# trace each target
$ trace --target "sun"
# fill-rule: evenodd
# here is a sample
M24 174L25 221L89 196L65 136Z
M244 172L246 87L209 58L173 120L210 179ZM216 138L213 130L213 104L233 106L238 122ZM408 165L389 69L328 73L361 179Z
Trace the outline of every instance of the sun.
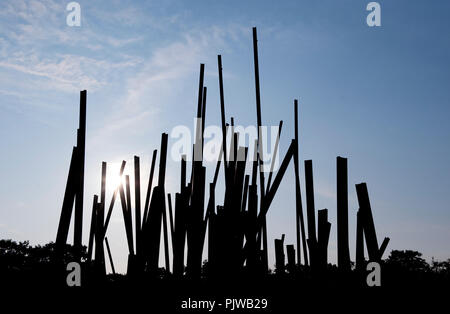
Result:
M112 164L108 164L108 166L106 178L106 188L107 192L113 192L122 184L123 184L125 188L125 174L120 175L120 164L118 163L110 163Z
M120 185L122 182L125 186L125 182L124 175L120 176L119 174L110 174L112 175L106 176L106 187L108 191L113 191L117 189Z

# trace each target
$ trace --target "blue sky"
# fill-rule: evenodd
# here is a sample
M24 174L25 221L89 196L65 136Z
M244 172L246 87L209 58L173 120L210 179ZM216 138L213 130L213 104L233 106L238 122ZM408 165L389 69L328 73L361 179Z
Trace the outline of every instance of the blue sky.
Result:
M0 183L0 237L44 243L55 239L72 147L76 142L79 90L88 89L85 221L84 239L86 243L92 196L100 191L101 160L108 161L108 171L117 172L121 159L129 161L125 172L132 175L132 156L140 155L146 181L152 150L159 147L160 132L170 132L177 124L192 127L196 106L199 63L206 63L205 84L208 88L207 124L220 125L216 54L223 55L225 95L227 117L235 116L238 124L246 126L256 124L251 28L258 27L263 125L275 125L284 120L280 152L285 152L293 135L293 98L300 99L300 159L313 159L317 209L328 208L332 224L329 254L332 261L336 259L336 226L335 159L337 155L349 157L349 207L351 256L354 260L355 221L357 205L354 184L367 181L379 240L388 235L391 239L388 249L413 249L421 251L428 260L449 258L450 222L450 125L450 74L449 1L381 1L381 27L367 27L367 1L159 1L81 1L81 27L66 26L66 0L4 1L0 2L0 139L2 146L0 169L3 179ZM269 245L273 247L273 238L286 233L286 243L295 243L293 169L291 165L269 212ZM125 270L126 244L120 208L116 206L109 232L113 254L120 270ZM179 165L169 159L167 185L168 192L177 192Z

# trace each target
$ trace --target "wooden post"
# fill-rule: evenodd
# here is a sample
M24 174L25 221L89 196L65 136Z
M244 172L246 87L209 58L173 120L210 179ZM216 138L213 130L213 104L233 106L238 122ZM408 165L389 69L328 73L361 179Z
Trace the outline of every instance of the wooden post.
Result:
M287 245L286 247L287 253L288 263L287 267L289 272L292 273L294 272L296 267L295 258L295 250L294 245Z
M126 200L127 200L126 204L127 204L126 216L127 222L126 220L127 226L127 227L131 236L131 240L133 237L132 218L131 196L130 181L129 174L125 176L126 192ZM133 244L133 240L132 241Z
M102 213L101 215L102 208L101 203L97 202L95 205L96 215L96 228L99 232L95 232L95 257L94 266L96 276L103 277L106 275L105 264L104 254L103 239L103 235L101 230L103 229L103 223L101 219Z
M165 190L164 186L165 182L166 162L167 154L167 147L168 135L164 132L161 137L161 150L159 166L159 170L158 185L154 188L148 212L148 223L147 228L148 232L147 236L148 242L148 265L150 272L155 273L158 269L161 238L161 227L164 211L165 213Z
M77 184L75 196L75 210L74 233L74 246L79 258L80 256L82 245L83 210L84 184L85 150L86 124L86 102L87 94L86 90L80 91L80 114L79 127L77 135L77 146L78 150L77 155Z
M163 216L163 229L164 243L165 263L166 272L169 273L170 273L170 269L169 252L168 233L167 220L167 214L165 208L165 206L163 212L162 218Z
M164 188L165 184L166 163L167 157L167 152L168 136L167 132L162 134L161 143L161 151L159 169L158 186Z
M58 228L55 244L56 248L56 253L62 256L67 239L68 235L73 208L74 201L76 188L76 174L78 161L77 160L78 151L77 147L73 147L71 159L69 169L68 177L65 190L63 202Z
M312 160L305 160L305 175L306 191L307 209L308 231L308 239L314 242L317 242L316 236L315 215L314 193L313 174Z
M107 166L106 162L102 162L102 167L100 203L96 202L96 230L99 232L95 232L95 268L98 275L103 276L106 274L105 267L103 240L104 236L103 232L104 226L104 215L105 203L106 181L106 176Z
M270 170L268 180L267 182L266 193L267 194L270 188L275 163L278 151L279 142L282 128L283 122L284 121L280 120L278 130L278 132L274 147L274 153L272 157Z
M96 213L97 215L96 209L96 205L98 201L98 196L94 195L93 199L92 212L91 219L90 232L88 246L88 255L87 259L90 263L92 256L94 240L96 225Z
M331 226L331 225L328 221L328 209L323 209L318 211L318 233L317 248L317 252L316 250L317 256L314 258L317 258L317 265L322 271L326 269L328 262L328 258L327 251Z
M261 230L263 226L264 220L269 208L278 189L282 179L285 173L290 161L294 154L295 144L295 140L292 141L274 180L273 184L269 192L263 200L263 202L261 205L261 209L258 216L257 223L257 230ZM257 238L257 245L260 245L261 241L261 233L258 233ZM247 247L243 248L247 250Z
M347 158L337 157L337 236L338 266L340 270L345 271L350 271L350 261L348 237L348 186L347 163Z
M204 141L204 133L206 117L206 107L207 91L207 87L205 86L204 85L203 90L202 111L202 131L201 135L202 141L202 153L203 155Z
M246 210L247 199L248 195L249 179L249 175L245 175L244 184L244 189L241 206L241 212L245 212Z
M141 202L140 179L140 160L138 156L134 156L134 168L135 190L135 226L136 248L136 254L141 254L141 227L142 223L141 218Z
M107 230L112 213L113 207L114 209L115 200L119 191L119 187L116 187L113 194L112 198L107 215L105 222L103 233L105 236L107 231ZM119 174L120 177L122 177L123 173L126 163L127 162L123 160L121 166Z
M199 161L203 160L203 156L202 137L202 121L203 89L204 83L203 85L204 75L204 64L200 64L200 73L199 84L198 101L196 127L194 147L193 156L193 161Z
M367 187L365 183L356 184L356 188L359 206L360 208L360 218L362 219L364 234L367 246L367 249L370 261L378 261L379 250L373 218L371 209Z
M186 214L188 199L188 187L184 187L180 193L176 193L175 198L175 229L173 261L173 270L174 276L178 277L178 278L182 276L184 272L184 257L186 234Z
M297 251L297 255L298 267L301 263L300 248L300 241L302 241L304 260L305 265L309 265L309 260L307 247L306 240L304 218L302 205L301 188L300 184L299 155L298 117L298 101L296 98L294 101L294 115L295 135L294 142L295 140L294 162L295 180L296 184L295 188L296 192L296 235Z
M127 239L127 241L129 252L130 255L134 255L133 238L132 234L132 230L129 225L128 220L128 212L127 214L128 209L127 204L124 188L122 183L121 183L119 188L119 192L122 208L123 217Z
M114 265L111 252L110 250L109 241L108 243L108 239L109 238L105 237L105 241L107 249L109 259L111 268L112 270L113 275L115 275L116 274Z
M218 61L219 83L220 100L221 110L221 114L222 136L222 146L224 162L224 168L225 182L227 182L227 164L228 166L227 157L227 149L226 136L227 132L226 125L224 97L223 81L222 72L222 60L221 55L218 55Z
M283 234L281 239L275 239L274 242L275 246L276 266L276 273L279 274L284 274L285 272L285 264L284 245L284 241L285 235Z
M169 192L167 195L168 205L169 213L170 227L170 231L172 241L173 243L174 235L174 226L173 215L172 202L171 195Z
M358 210L357 213L357 222L356 243L356 269L360 271L364 270L364 243L363 224L360 210Z
M264 155L263 157L262 132L261 128L262 126L261 107L260 92L259 69L258 54L257 35L257 31L256 27L253 27L253 40L254 62L255 82L256 104L257 114L258 136L258 145L259 159L260 173L260 177L261 201L264 197L265 193L265 187L264 189L265 184L263 167Z
M106 162L102 162L102 175L101 186L100 205L100 219L102 228L103 228L104 222L104 216L106 197L106 180L107 168L107 164Z
M148 217L148 213L150 202L150 197L152 189L153 176L154 172L155 165L157 154L157 150L154 150L153 153L151 167L149 178L148 186L147 189L145 205L142 225L143 227L146 222Z
M181 191L185 188L186 184L186 155L182 155L181 166L181 174L180 191Z
M386 248L387 248L387 246L390 240L390 238L386 237L383 241L379 249L378 260L381 260Z
M253 43L254 61L255 83L256 104L258 132L258 154L260 182L260 202L263 203L265 198L265 183L263 167L264 156L263 155L262 126L261 107L260 92L259 69L258 53L257 36L257 32L256 27L253 27ZM260 217L263 236L263 254L262 258L263 266L266 273L268 270L267 231L267 227L265 215ZM256 243L260 243L259 239Z

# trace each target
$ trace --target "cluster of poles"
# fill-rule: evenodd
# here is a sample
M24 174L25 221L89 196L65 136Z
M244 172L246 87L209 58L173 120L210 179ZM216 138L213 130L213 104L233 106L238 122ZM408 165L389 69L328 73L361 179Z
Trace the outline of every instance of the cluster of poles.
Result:
M274 156L267 180L263 167L263 142L259 131L254 151L250 153L248 147L239 146L239 133L235 132L233 117L228 124L226 120L221 55L218 55L218 64L222 136L222 148L215 170L213 180L206 185L206 168L203 163L203 150L207 88L204 84L204 64L200 64L196 134L193 150L192 169L188 179L186 155L181 158L180 190L173 199L171 194L166 192L165 181L168 135L163 132L160 146L157 184L153 186L158 151L154 149L144 203L141 199L140 157L134 156L134 229L132 215L131 183L129 176L115 189L108 207L106 205L106 183L107 163L102 162L101 195L94 195L90 228L87 261L97 276L106 275L105 260L105 245L113 274L115 270L108 240L106 235L116 198L120 199L129 253L127 273L131 277L145 274L157 277L159 273L160 247L163 240L165 271L178 278L192 278L229 276L235 274L263 275L269 273L267 214L290 163L294 161L295 181L295 201L296 246L286 245L287 263L285 256L284 233L280 239L275 239L276 273L292 272L301 265L308 266L317 273L326 269L328 262L327 251L331 227L327 209L318 210L316 232L316 211L314 203L313 168L311 160L305 160L306 224L304 219L300 181L298 123L298 101L294 100L295 134L278 170L274 174ZM73 149L56 241L56 253L61 257L65 250L72 214L74 207L74 247L81 254L86 116L86 90L80 93L80 124L77 135L77 145ZM362 269L366 262L364 251L365 242L370 261L380 261L390 239L386 237L379 247L372 214L366 183L356 184L359 207L357 214L356 268ZM337 157L337 230L338 268L344 271L350 271L351 267L348 232L348 179L346 158ZM257 124L260 131L262 125L258 59L257 30L253 27L253 39ZM218 176L223 164L225 189L223 205L217 205L215 196ZM251 174L245 174L249 154L253 154ZM202 267L207 237L207 268ZM275 148L276 153L283 122L280 121ZM123 160L119 175L123 175L126 164ZM227 146L227 134L231 129L230 144ZM210 188L206 202L206 188Z

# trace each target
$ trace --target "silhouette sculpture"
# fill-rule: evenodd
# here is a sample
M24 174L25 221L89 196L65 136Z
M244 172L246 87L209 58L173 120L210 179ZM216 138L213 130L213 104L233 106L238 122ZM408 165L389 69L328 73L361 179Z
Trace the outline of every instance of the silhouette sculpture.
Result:
M181 158L180 188L173 198L166 190L165 181L168 138L167 133L162 133L159 154L159 165L156 169L157 150L153 151L149 179L145 194L141 194L140 157L134 156L134 205L132 199L130 178L125 174L125 181L114 191L105 218L107 162L102 162L100 196L94 194L89 237L87 267L92 267L95 279L105 278L105 242L111 267L115 274L114 264L106 234L116 198L120 199L128 248L128 261L127 276L136 279L161 277L161 271L159 265L160 245L163 240L164 260L164 276L191 279L246 276L262 277L269 273L268 257L267 214L290 162L294 161L295 183L295 211L296 247L292 244L287 245L287 266L285 261L284 245L285 235L275 241L276 274L281 276L287 273L294 275L303 267L310 267L313 276L327 272L328 258L328 244L332 225L328 220L328 209L317 210L317 230L314 198L313 165L311 160L305 160L306 214L306 231L300 183L298 120L298 101L294 99L294 118L295 134L277 172L275 174L273 160L267 181L263 168L263 141L260 133L262 124L257 37L256 28L253 28L253 41L256 102L256 122L259 130L254 152L239 145L239 133L235 131L235 121L233 116L228 124L226 118L221 54L218 57L218 70L222 136L222 147L212 182L206 182L206 169L203 163L203 148L207 98L207 88L204 84L205 64L200 64L197 111L196 137L194 142L191 175L188 179L186 155ZM86 121L86 91L82 91L80 103L80 122L77 145L73 150L56 242L57 251L62 254L66 243L74 199L75 203L75 230L74 243L76 248L81 247L81 222L83 199L84 148ZM359 207L357 215L356 268L362 270L365 264L364 242L367 246L370 261L380 261L389 241L386 237L379 247L366 183L356 184ZM348 237L348 193L347 158L337 157L337 230L338 266L340 272L347 273L351 271ZM221 167L224 171L225 189L223 204L217 201L215 189ZM207 267L201 267L206 237L208 239L207 254ZM250 154L254 154L250 174L246 174L246 165ZM277 150L283 122L280 120L278 137L275 145ZM126 164L124 160L119 171L122 177ZM153 176L158 171L158 181L154 187ZM231 143L227 144L227 133L231 133ZM209 200L205 200L205 191L209 188ZM141 195L145 195L145 201L141 203ZM134 233L132 215L134 211Z

